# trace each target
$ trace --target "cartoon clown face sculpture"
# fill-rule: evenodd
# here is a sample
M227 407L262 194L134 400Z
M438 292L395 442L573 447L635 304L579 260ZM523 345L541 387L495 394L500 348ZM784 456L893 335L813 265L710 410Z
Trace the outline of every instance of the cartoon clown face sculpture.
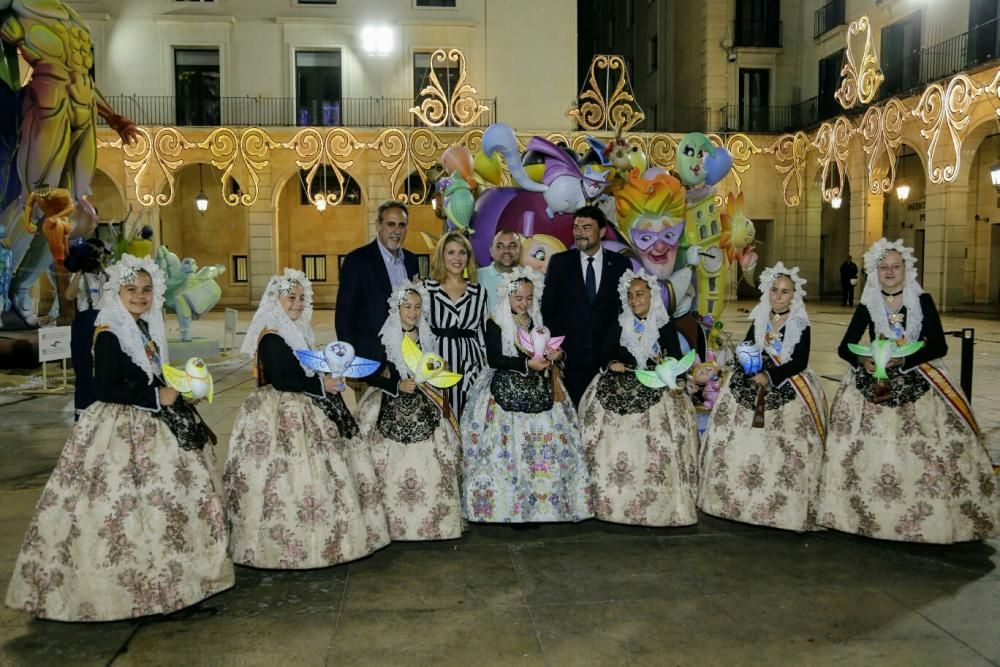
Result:
M684 232L684 221L665 217L658 218L641 217L630 228L631 245L635 248L644 269L661 281L666 280L674 271L676 263L678 247Z

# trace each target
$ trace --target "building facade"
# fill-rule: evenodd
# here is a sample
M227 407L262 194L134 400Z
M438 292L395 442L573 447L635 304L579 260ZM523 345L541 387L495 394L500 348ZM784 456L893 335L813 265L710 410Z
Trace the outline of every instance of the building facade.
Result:
M629 63L635 97L648 115L639 128L653 132L710 131L726 137L745 132L761 147L784 134L805 133L802 202L788 209L769 181L744 180L749 215L760 222L766 261L802 262L813 293L833 294L839 289L838 266L849 252L857 259L866 243L883 234L915 245L925 286L947 308L1000 301L1000 213L989 167L999 161L993 78L1000 50L997 0L806 0L727 0L699 3L582 0L580 36L581 61L587 52L618 53ZM868 16L873 52L883 79L871 102L844 109L834 96L841 84L850 23ZM822 181L825 148L831 145L841 157L844 186L836 199ZM853 38L853 59L860 68L865 46L863 34ZM909 185L909 197L903 202L896 195L897 184ZM821 137L835 137L841 137L817 147ZM884 110L865 117L869 108ZM885 188L879 182L892 172ZM946 114L937 112L955 103Z
M437 0L311 2L290 0L267 2L148 0L74 2L94 30L96 81L120 112L136 117L146 131L146 145L124 149L104 130L94 197L103 218L121 218L130 207L178 254L225 265L224 304L252 306L270 275L283 265L304 267L317 278L317 300L330 306L336 300L338 257L373 237L374 208L386 197L404 198L412 203L410 248L422 255L429 251L419 232L437 233L441 226L425 197L429 170L446 147L459 142L476 149L484 126L499 119L526 137L536 133L579 146L585 134L566 114L586 81L592 53L621 53L644 119L629 132L657 164L670 167L680 132L703 130L736 155L736 170L719 189L745 192L747 214L757 222L762 264L783 261L801 266L813 296L839 290L837 268L849 252L858 259L866 245L883 234L915 244L924 285L945 310L1000 300L1000 210L989 170L997 158L997 3L968 0L947 3L919 0L841 1L725 0L696 4L641 0L556 2ZM429 82L431 50L461 50L463 62L438 63L434 74L446 97L464 83L472 85L477 117L431 124L408 112ZM847 50L860 70L867 33L883 80L868 101L845 108L835 99ZM360 39L365 26L390 26L391 52L386 56L370 55ZM867 15L870 30L848 37L849 25ZM200 215L192 203L200 191L209 197L208 211ZM331 205L320 212L310 198L321 192ZM905 202L895 194L900 183L910 186Z
M95 200L102 220L120 220L130 212L135 221L153 226L158 238L179 255L195 257L201 264L224 264L222 305L251 306L269 278L281 266L305 267L316 280L317 302L328 305L335 303L339 257L373 237L375 208L385 198L412 196L414 229L406 244L421 255L429 251L419 231L439 232L441 224L425 200L426 172L442 149L440 137L461 137L468 127L485 127L499 118L524 131L570 130L572 121L564 113L576 96L575 1L548 2L460 0L68 0L85 18L92 31L95 82L116 110L139 123L149 141L134 150L122 148L108 129L101 130ZM445 101L460 94L475 100L475 119L464 125L454 114L436 128L408 111L418 102L435 96L420 93L435 82ZM462 59L431 63L431 53L459 51ZM207 211L199 213L193 201L201 191L208 197ZM311 198L322 192L331 206L320 212Z

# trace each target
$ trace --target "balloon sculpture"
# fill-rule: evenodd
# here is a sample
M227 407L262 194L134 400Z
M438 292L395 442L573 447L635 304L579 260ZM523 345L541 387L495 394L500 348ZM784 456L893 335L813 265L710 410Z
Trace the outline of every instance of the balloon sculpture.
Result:
M482 150L474 155L465 146L451 146L442 154L437 191L449 227L467 230L479 265L490 263L490 245L495 232L509 229L524 236L521 263L544 272L552 255L572 246L573 212L585 205L598 205L613 223L605 231L604 248L628 255L636 268L641 267L659 278L663 302L690 349L706 345L719 351L729 340L721 320L729 272L739 265L744 279L751 282L756 262L754 224L745 216L743 194L717 195L716 186L732 170L733 156L702 133L684 134L678 145L675 172L651 164L638 142L633 143L619 131L607 142L588 136L586 155L536 136L521 145L512 128L499 122L483 132ZM501 157L510 177L505 180ZM504 181L515 183L515 187L502 187ZM711 362L718 369L721 358Z
M156 263L164 272L166 279L165 306L176 314L181 334L181 341L191 342L190 331L191 322L212 309L218 302L222 296L221 288L214 280L226 270L224 266L219 264L206 266L200 269L193 258L186 258L182 261L163 244L157 250Z

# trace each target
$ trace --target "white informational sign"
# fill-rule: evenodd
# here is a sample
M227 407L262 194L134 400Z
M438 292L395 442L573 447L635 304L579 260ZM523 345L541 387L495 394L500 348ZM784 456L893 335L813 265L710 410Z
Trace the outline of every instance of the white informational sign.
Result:
M57 327L46 327L38 330L38 336L39 362L45 362L71 358L71 326L59 326Z

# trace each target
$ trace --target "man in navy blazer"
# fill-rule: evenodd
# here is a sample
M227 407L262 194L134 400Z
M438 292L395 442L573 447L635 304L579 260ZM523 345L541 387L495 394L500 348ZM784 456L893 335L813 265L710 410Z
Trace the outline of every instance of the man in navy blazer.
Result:
M608 222L603 212L596 206L586 206L576 211L573 229L575 248L555 255L551 259L546 272L545 285L541 309L544 322L554 336L566 335L563 347L566 355L565 382L574 405L578 405L585 390L598 371L600 364L598 353L607 331L617 320L620 309L618 286L620 278L630 266L629 260L620 254L604 250L601 242Z
M335 326L337 339L352 344L358 356L376 360L385 360L384 348L377 335L388 317L388 300L394 288L418 274L417 256L401 247L406 236L408 223L408 209L401 201L389 200L379 205L377 213L377 238L370 243L354 250L345 257L340 270L340 279L335 312Z

